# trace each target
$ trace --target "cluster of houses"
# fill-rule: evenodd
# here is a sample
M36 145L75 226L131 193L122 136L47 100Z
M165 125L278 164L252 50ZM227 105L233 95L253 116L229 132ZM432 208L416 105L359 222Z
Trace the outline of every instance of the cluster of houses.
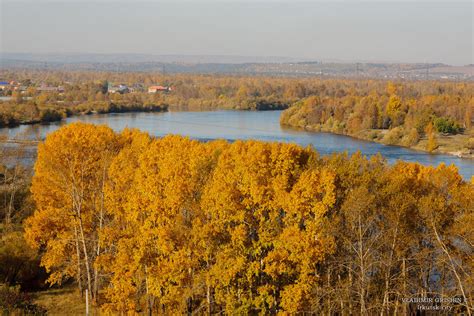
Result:
M26 91L29 87L29 85L18 83L20 82L12 81L0 81L0 90L2 94L6 94L6 92L13 91L17 91L22 93ZM54 92L63 93L64 91L64 87L60 86L50 86L43 84L39 86L34 89L38 92Z
M15 81L0 81L0 91L2 91L2 93L6 91L17 91L21 92L26 91L26 89L29 87L27 86Z
M122 94L141 91L145 91L145 87L139 84L131 86L127 86L126 84L121 84L115 85L109 84L107 87L107 92L111 94L117 93ZM28 89L29 85L22 84L18 82L14 81L0 81L0 95L5 95L10 94L9 92L15 91L24 92ZM34 88L38 92L50 92L63 93L65 90L63 86L53 86L42 84ZM168 86L153 85L148 87L148 93L155 93L168 92L172 91L172 88Z
M144 90L142 86L141 85L137 85L130 87L124 84L114 85L109 84L107 89L108 93L115 93L124 94L133 92L138 91L142 91ZM172 88L168 86L155 85L151 85L153 86L148 87L148 93L168 92L172 91Z
M107 90L108 93L116 93L123 94L131 92L133 92L133 88L129 88L128 86L124 84L114 85L109 84Z
M62 93L66 90L64 90L64 87L60 86L52 86L44 85L44 84L39 87L36 88L36 91L41 92L55 92Z

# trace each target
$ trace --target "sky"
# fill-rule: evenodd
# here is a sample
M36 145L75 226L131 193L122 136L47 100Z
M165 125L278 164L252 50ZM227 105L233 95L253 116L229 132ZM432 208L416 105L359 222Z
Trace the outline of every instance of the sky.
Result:
M129 53L167 55L279 56L312 60L356 62L437 62L455 65L473 64L473 2L412 0L398 1L381 0L369 2L356 0L322 1L223 0L217 1L192 0L156 1L121 1L103 0L89 1L67 0L0 0L0 51L23 53L85 53L118 54Z

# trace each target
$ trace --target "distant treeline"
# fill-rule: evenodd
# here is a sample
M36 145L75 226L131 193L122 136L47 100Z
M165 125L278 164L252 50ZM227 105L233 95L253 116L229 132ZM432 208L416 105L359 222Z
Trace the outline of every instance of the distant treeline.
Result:
M454 166L426 167L418 164L399 162L390 167L380 155L367 160L358 153L350 157L344 154L321 157L312 149L291 144L238 141L231 144L224 141L200 142L177 136L156 139L136 130L126 130L117 135L108 127L77 123L68 125L49 135L39 147L31 189L36 211L25 223L26 241L41 253L41 263L49 272L49 281L52 285L74 280L81 293L87 288L95 305L108 313L135 314L254 314L369 315L414 313L420 304L409 304L412 298L449 299L450 314L469 314L474 305L474 263L472 259L474 239L474 183L464 182Z

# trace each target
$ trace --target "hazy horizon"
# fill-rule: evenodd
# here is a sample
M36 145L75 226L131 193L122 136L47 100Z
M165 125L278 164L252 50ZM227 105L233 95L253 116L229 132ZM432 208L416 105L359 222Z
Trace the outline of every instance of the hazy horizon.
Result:
M277 57L302 60L315 60L349 62L440 63L455 65L472 64L473 42L472 38L473 14L471 2L383 1L379 2L343 1L330 3L326 2L224 1L218 2L200 1L152 2L98 1L90 2L40 0L36 1L1 1L0 48L1 53L52 54L120 54L204 56Z

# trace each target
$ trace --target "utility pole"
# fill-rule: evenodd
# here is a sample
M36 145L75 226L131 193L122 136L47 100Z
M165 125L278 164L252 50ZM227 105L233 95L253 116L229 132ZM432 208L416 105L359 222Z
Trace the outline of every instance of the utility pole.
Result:
M89 296L88 289L85 290L86 307L86 316L89 316Z
M322 81L323 73L323 68L322 67L323 63L321 60L320 65L320 74L319 72L320 77L320 81Z

